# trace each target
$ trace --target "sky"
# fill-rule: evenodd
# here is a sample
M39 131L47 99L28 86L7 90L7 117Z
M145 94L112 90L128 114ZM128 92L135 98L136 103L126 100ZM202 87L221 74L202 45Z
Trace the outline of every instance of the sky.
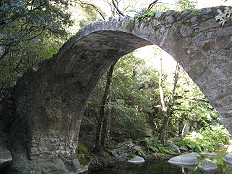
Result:
M201 8L208 7L216 6L225 5L225 6L232 5L232 0L227 0L226 2L223 0L195 0L197 3L197 8ZM171 4L175 4L176 0L160 0L160 2L170 3Z
M227 6L232 5L232 0L227 0L226 2L222 0L198 0L198 4L197 7L200 8L214 6L218 6L222 5Z
M218 6L222 5L227 6L232 5L232 0L226 0L228 1L222 0L193 0L197 2L197 8L202 8L207 7ZM111 14L110 7L107 3L104 2L104 0L85 0L85 2L90 2L95 4L103 9L105 13L109 15ZM158 0L158 2L165 4L171 7L174 7L176 3L177 0ZM142 3L143 5L136 4L137 11L142 8L148 7L149 4L155 0L143 0L144 3ZM119 5L119 8L122 8L123 5L121 2L122 5ZM130 0L131 4L133 4L133 0ZM120 0L122 1L124 0Z

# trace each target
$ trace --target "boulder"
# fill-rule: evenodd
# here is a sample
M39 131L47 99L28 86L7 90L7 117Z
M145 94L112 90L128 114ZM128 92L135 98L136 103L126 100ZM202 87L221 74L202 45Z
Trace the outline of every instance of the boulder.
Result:
M168 149L176 153L180 153L180 151L178 147L178 146L171 142L169 142L166 146Z
M9 164L12 160L12 157L10 152L5 146L0 144L0 168L4 167Z
M196 158L200 158L200 154L199 154L196 152L193 152L185 154L188 155L192 155L198 157Z
M113 149L112 151L111 149L111 153L114 157L116 159L119 161L126 161L127 159L128 153L121 151L117 149Z
M232 153L228 153L227 156L226 154L223 160L227 163L231 165L232 165Z
M216 163L208 159L204 160L199 166L199 168L203 173L207 173L208 174L208 173L212 174L216 172L217 168L218 168Z
M184 146L181 146L180 148L179 146L179 150L182 152L187 152L188 150L188 148Z
M128 162L133 163L141 163L145 162L145 159L139 156L135 156L135 157L129 160L128 161Z
M137 150L135 148L136 146L131 142L124 142L119 144L118 144L115 149L111 150L111 154L119 161L126 161L129 154L134 154Z
M217 156L217 153L213 152L203 151L205 152L201 152L200 155L205 156L209 158L211 158Z
M188 153L186 154L180 155L172 158L168 160L168 162L175 165L186 166L196 166L198 163L198 158L200 155L196 153Z
M77 174L86 174L84 173L88 174L88 167L90 166L87 165L85 166L79 166L81 167L77 170Z

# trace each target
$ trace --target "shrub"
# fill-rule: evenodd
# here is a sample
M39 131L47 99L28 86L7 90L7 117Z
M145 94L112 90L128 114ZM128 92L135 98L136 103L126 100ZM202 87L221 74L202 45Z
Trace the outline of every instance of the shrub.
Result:
M217 125L215 126L211 126L204 128L203 128L198 131L194 131L190 133L182 139L181 144L189 148L194 151L199 152L205 151L206 150L210 151L214 151L220 147L221 145L228 144L230 139L230 135L228 131L221 125Z
M156 139L150 138L152 139L148 138L146 138L144 139L145 145L147 148L147 149L153 151L151 152L166 154L177 154L171 150L167 147L166 147L158 141Z
M90 153L87 148L86 148L84 144L80 143L79 142L77 150L78 158L79 161L81 165L85 165L89 164L90 160Z

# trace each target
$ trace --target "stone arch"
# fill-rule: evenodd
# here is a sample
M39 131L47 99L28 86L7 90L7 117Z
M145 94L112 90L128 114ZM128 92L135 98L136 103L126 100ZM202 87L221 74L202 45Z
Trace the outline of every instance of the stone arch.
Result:
M70 39L60 50L59 52L50 59L42 63L37 71L29 71L20 79L19 79L15 88L16 106L16 119L13 126L11 139L13 152L17 152L14 158L16 162L20 163L20 159L32 159L29 163L30 168L38 168L37 174L42 171L43 165L47 165L48 161L55 158L60 157L64 170L69 171L76 171L75 157L76 153L76 146L82 114L87 98L99 79L106 69L124 55L142 46L156 44L175 58L199 87L224 119L232 115L232 42L232 25L231 21L221 27L215 19L216 8L201 9L197 15L189 11L185 11L181 13L170 11L163 13L156 13L154 17L149 18L140 22L136 22L128 18L120 19L111 19L108 21L101 21L93 23L87 26Z

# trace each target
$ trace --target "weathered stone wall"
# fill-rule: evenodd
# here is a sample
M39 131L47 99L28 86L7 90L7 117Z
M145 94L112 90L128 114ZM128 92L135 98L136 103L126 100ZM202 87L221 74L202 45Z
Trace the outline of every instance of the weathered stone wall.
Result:
M218 111L223 119L231 118L232 114L232 27L231 21L224 26L220 26L215 20L216 8L201 9L198 14L194 14L189 11L185 11L181 13L170 11L163 13L156 13L155 16L140 22L135 22L130 19L111 19L108 21L101 21L93 23L87 26L70 39L53 58L42 63L39 69L36 72L30 71L19 80L15 88L16 106L16 119L13 126L11 139L13 150L13 164L12 168L19 173L25 171L34 169L35 173L50 173L49 168L54 167L62 173L75 171L78 166L75 160L75 152L76 146L82 114L87 98L99 79L107 68L124 55L138 48L148 45L156 44L175 58L209 99L211 103ZM228 128L231 124L225 124Z

